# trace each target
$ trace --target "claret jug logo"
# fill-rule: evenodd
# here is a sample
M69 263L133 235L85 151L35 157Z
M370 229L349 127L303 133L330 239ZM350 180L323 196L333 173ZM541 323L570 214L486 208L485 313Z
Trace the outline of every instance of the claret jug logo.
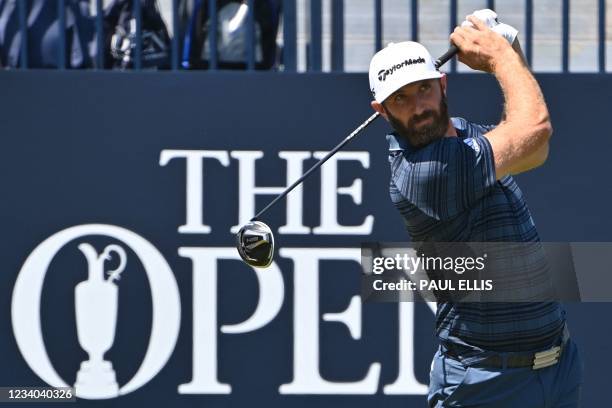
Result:
M50 264L59 251L70 242L80 242L78 248L87 260L87 279L76 285L74 291L77 332L79 344L88 354L88 360L82 362L74 385L77 397L89 399L103 399L112 398L132 392L148 382L162 369L173 352L178 336L181 312L178 287L170 267L159 251L144 238L126 229L112 225L90 224L72 227L54 234L39 245L26 260L15 283L12 300L12 321L15 338L21 353L32 370L49 385L56 387L65 387L69 386L59 375L51 363L44 344L41 326L40 306L43 283ZM129 273L129 261L124 248L130 248L144 266L151 291L153 313L149 345L144 359L134 377L121 387L117 383L112 362L103 360L104 353L110 349L114 342L118 310L119 279L123 273ZM108 245L99 253L85 238L89 236L104 236L121 243ZM104 269L111 260L118 260L118 266L110 271Z
M122 247L117 245L108 245L99 256L93 246L87 243L81 243L78 248L86 257L88 264L88 279L78 284L75 290L75 306L78 338L81 346L89 355L89 360L83 362L77 376L75 387L77 394L101 397L108 395L118 395L118 385L112 363L103 359L104 353L109 350L113 343L117 319L118 299L117 286L112 282L118 280L125 267L126 261L126 254ZM107 272L108 278L104 280L104 263L111 259L112 253L116 253L119 258L120 265L114 270Z

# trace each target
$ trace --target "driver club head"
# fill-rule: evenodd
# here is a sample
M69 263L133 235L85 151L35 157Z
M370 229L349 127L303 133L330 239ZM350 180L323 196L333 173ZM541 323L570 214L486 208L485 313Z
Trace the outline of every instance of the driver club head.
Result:
M255 267L264 268L269 266L272 262L274 254L274 238L271 229L264 223L260 221L251 221L242 226L237 234L237 249L242 259L248 264Z

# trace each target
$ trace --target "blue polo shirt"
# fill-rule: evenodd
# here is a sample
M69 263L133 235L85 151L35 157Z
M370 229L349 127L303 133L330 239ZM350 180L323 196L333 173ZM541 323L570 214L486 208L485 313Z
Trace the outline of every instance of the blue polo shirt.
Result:
M513 177L509 175L496 180L492 147L484 134L494 127L474 124L462 118L451 118L459 137L444 137L420 149L413 148L401 137L395 134L388 135L390 164L391 168L390 197L403 218L412 241L463 242L539 242L538 233L522 193ZM463 303L439 302L436 315L436 333L441 341L464 347L468 350L513 351L537 350L547 347L561 335L565 322L565 313L558 302L503 303L499 302Z

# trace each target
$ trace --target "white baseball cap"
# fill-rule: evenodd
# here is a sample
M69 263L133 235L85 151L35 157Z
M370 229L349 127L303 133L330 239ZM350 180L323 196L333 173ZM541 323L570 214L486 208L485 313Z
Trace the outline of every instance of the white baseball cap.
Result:
M418 81L429 79L441 78L444 75L436 69L431 55L424 46L416 42L408 41L397 43L391 43L386 47L375 54L370 62L369 73L369 78L370 88L374 97L377 102L381 103L389 96L400 88L408 84Z

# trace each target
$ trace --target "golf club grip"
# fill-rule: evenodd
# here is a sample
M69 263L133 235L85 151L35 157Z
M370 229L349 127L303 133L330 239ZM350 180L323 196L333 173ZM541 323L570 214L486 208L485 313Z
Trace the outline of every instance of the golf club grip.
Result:
M458 47L453 44L451 44L451 45L447 51L435 61L435 65L436 69L438 69L458 53L459 50Z

